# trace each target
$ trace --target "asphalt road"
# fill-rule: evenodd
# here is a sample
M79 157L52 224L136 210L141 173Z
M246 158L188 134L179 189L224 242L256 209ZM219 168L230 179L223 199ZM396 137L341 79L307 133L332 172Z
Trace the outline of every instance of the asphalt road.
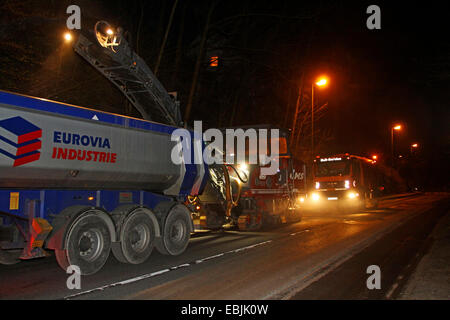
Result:
M429 234L440 217L449 210L449 195L439 194L419 194L411 196L383 200L377 210L337 212L326 210L319 212L306 212L301 222L258 232L223 231L200 234L193 237L185 253L175 257L161 255L155 250L148 261L140 265L121 264L112 255L102 270L96 274L81 277L81 289L67 290L66 282L68 275L59 268L54 257L24 262L11 266L0 266L0 299L184 299L191 300L202 299L367 299L395 299L420 258L426 251L429 243ZM381 289L369 290L365 284L369 275L366 270L369 265L378 265L381 271Z

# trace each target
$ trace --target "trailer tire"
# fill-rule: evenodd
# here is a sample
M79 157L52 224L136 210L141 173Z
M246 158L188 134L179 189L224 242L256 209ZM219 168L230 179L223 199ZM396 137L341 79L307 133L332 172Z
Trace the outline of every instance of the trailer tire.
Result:
M73 221L69 228L65 238L66 249L55 249L55 255L58 263L63 270L67 270L70 265L75 265L79 267L82 275L88 275L93 274L100 270L106 262L109 256L111 245L111 237L108 224L104 217L98 214L99 210L91 209Z
M159 252L166 255L179 255L184 252L188 245L190 237L190 233L192 232L192 223L189 210L183 204L177 204L170 209L162 224L162 233L160 238L157 238L156 247Z
M121 262L133 264L139 264L144 262L148 259L152 252L155 244L156 227L154 221L146 210L142 208L138 208L128 216L127 216L121 228L120 235L120 241L113 244L112 249L114 256Z

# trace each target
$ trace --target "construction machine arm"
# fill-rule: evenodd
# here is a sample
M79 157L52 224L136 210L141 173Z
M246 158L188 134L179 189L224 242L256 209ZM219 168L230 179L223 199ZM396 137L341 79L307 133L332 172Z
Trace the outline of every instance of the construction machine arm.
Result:
M115 31L105 21L99 21L95 26L94 31L80 33L78 39L74 45L74 50L117 87L140 113L144 119L176 126L182 126L182 120L178 102L171 97L166 90L147 65L144 60L135 53L123 36L123 31L119 28Z

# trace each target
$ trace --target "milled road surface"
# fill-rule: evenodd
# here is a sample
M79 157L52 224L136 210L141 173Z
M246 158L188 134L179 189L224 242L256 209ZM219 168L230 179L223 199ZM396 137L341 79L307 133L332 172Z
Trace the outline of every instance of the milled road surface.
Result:
M429 234L438 219L449 210L449 194L419 194L411 196L383 200L377 210L337 212L326 210L318 212L306 212L301 222L258 232L219 231L196 235L191 240L186 252L180 256L174 257L161 255L155 250L148 261L140 265L119 264L112 255L102 270L94 275L81 277L81 290L69 290L66 286L67 275L58 266L54 257L26 262L11 266L0 266L0 299L207 299L391 299L395 299L420 258L427 250ZM366 286L367 275L366 270L369 265L378 265L381 270L381 290L369 290Z

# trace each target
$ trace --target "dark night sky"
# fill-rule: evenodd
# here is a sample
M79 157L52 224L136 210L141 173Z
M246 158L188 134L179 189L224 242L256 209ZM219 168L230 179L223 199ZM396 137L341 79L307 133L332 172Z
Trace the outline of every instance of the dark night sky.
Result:
M330 79L330 87L316 91L319 103L329 102L327 112L317 123L317 127L330 129L331 139L321 146L320 153L349 152L369 155L375 152L385 156L389 151L390 124L399 120L405 127L398 138L399 152L407 152L411 142L419 142L427 163L448 162L450 141L448 102L450 98L450 43L447 7L440 1L430 1L419 4L409 1L253 1L217 0L212 16L205 57L218 48L223 66L215 72L209 72L203 64L195 97L191 119L203 120L208 127L229 125L228 118L234 125L268 123L284 125L285 113L291 120L293 110L287 109L296 99L288 94L299 82L302 71L310 83L316 75L327 74ZM1 68L0 89L24 93L120 113L134 114L124 110L124 100L113 87L103 80L70 50L55 52L55 47L61 47L59 34L64 30L67 4L79 4L82 9L83 27L101 19L122 26L136 39L140 21L139 55L153 68L173 1L127 1L123 0L101 1L42 1L0 4L0 59ZM210 4L208 0L180 0L177 9L160 70L159 78L169 91L178 91L184 112L202 31ZM381 30L367 30L366 25L366 9L372 3L381 7ZM177 47L182 52L180 65L176 64ZM237 114L231 120L232 106L236 105ZM180 48L178 42L181 29L183 34ZM56 70L52 61L59 61ZM96 83L95 87L83 83ZM240 15L245 17L229 19Z
M433 70L428 69L441 58L449 59L449 40L443 35L445 30L449 30L444 18L444 12L439 12L439 7L413 7L402 2L396 6L380 4L382 15L382 30L369 30L365 28L365 20L368 15L364 14L366 5L346 5L322 18L334 20L331 24L326 23L317 33L319 63L323 63L332 71L334 83L328 92L323 92L330 104L330 116L326 124L338 127L336 139L341 146L346 145L360 152L368 152L367 146L371 146L374 150L385 151L389 140L389 126L391 122L400 121L405 125L405 130L401 135L402 140L417 141L431 140L445 134L448 140L448 114L447 107L449 83L448 63L442 73L443 81L433 81Z

